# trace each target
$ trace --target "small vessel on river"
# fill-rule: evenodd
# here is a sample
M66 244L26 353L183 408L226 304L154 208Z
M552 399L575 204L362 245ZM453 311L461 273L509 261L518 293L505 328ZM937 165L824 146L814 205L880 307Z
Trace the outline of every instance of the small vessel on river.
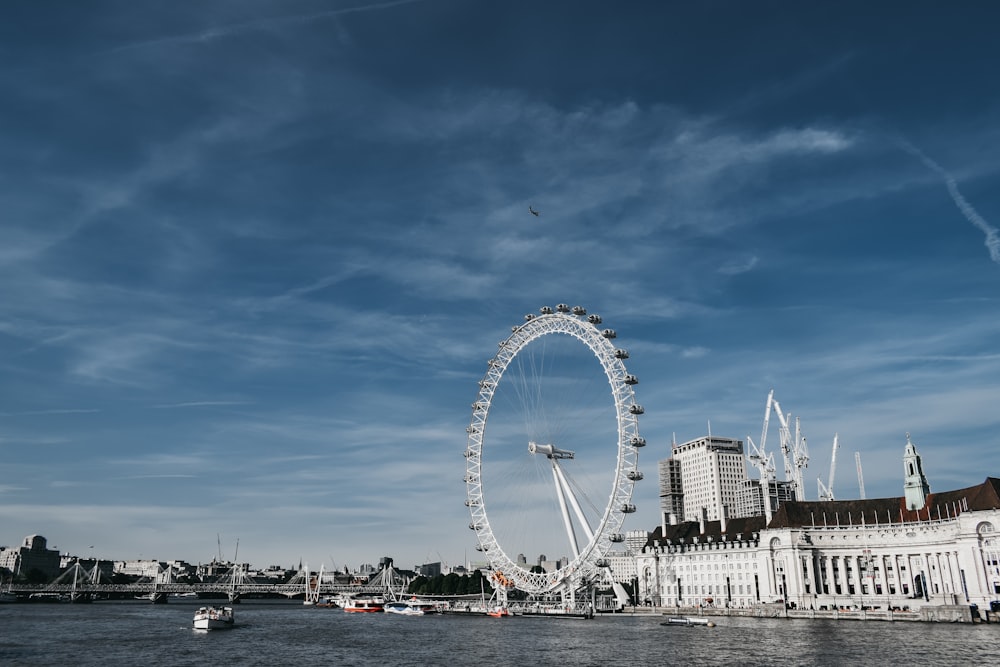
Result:
M408 600L400 600L387 603L384 606L384 612L403 615L418 616L437 613L437 607L433 604L429 602L423 602L414 597Z
M699 625L710 627L714 627L716 625L706 618L692 617L670 617L660 624L665 626L672 625L690 626Z
M232 607L202 607L198 609L193 618L193 624L195 629L209 630L231 628L234 624L234 615Z
M343 608L345 612L352 613L380 613L384 611L384 599L379 597L360 597L356 598L350 598L343 601Z

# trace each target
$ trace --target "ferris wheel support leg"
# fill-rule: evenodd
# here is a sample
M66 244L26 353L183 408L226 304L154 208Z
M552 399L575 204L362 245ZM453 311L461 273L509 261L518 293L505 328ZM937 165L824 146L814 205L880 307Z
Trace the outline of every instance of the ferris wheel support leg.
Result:
M575 559L579 557L579 549L574 528L569 516L565 495L569 489L564 489L562 477L555 459L552 459L552 463L553 475L561 512Z
M575 496L570 489L569 485L561 469L554 465L554 467L558 475L565 493L579 521L581 526L586 534L589 542L593 540L595 536L589 525Z

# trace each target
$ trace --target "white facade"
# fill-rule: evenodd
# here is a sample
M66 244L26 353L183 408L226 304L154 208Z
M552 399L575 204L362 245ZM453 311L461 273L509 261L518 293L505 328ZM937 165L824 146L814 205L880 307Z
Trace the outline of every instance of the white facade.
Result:
M789 503L768 528L745 534L733 534L734 521L725 529L719 521L706 524L704 530L695 523L664 527L655 531L646 547L636 554L640 597L665 606L691 606L704 605L742 607L781 601L798 609L917 609L924 606L975 604L989 610L991 601L1000 600L1000 506L997 500L1000 480L989 479L982 486L951 493L939 503L916 513L901 511L896 515L884 509L892 501L901 504L904 499L815 503ZM806 522L795 517L810 517Z

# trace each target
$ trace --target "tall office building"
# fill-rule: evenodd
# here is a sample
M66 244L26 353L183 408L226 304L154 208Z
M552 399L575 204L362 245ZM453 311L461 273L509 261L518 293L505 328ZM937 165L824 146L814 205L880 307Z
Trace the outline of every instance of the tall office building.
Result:
M712 436L706 436L673 446L672 459L680 464L680 477L683 481L683 520L696 521L702 517L702 507L706 510L708 520L718 520L722 518L724 505L731 516L737 507L744 503L745 485L747 478L744 451L744 444L742 440ZM661 504L663 503L662 480L661 478Z

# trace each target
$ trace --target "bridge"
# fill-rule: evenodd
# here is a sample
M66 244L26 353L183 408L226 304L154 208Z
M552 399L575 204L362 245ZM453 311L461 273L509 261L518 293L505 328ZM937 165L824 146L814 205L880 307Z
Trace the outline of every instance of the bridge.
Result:
M337 582L330 572L330 578L324 578L322 572L317 576L301 571L286 583L260 583L247 576L241 567L234 565L225 576L214 582L188 583L158 581L159 576L130 583L114 583L102 581L102 575L96 564L90 571L76 563L49 584L10 584L9 591L23 598L64 596L71 601L89 601L99 597L120 597L125 596L146 597L155 602L165 602L170 595L193 594L209 597L226 596L232 603L248 595L280 595L290 598L299 596L316 598L324 596L351 595L385 595L400 591L406 582L392 567L390 562L366 584L347 584Z
M224 595L233 600L248 595L275 594L292 598L305 595L306 589L302 583L242 583L235 587L225 582L191 584L143 582L125 584L93 583L85 581L74 583L28 584L12 584L9 590L20 597L28 597L35 594L48 594L65 595L73 599L80 596L96 597L129 595L138 596L165 596L190 593L216 595ZM358 595L383 595L388 592L383 585L351 585L322 582L318 587L314 585L310 590L313 594L334 596L351 594Z

